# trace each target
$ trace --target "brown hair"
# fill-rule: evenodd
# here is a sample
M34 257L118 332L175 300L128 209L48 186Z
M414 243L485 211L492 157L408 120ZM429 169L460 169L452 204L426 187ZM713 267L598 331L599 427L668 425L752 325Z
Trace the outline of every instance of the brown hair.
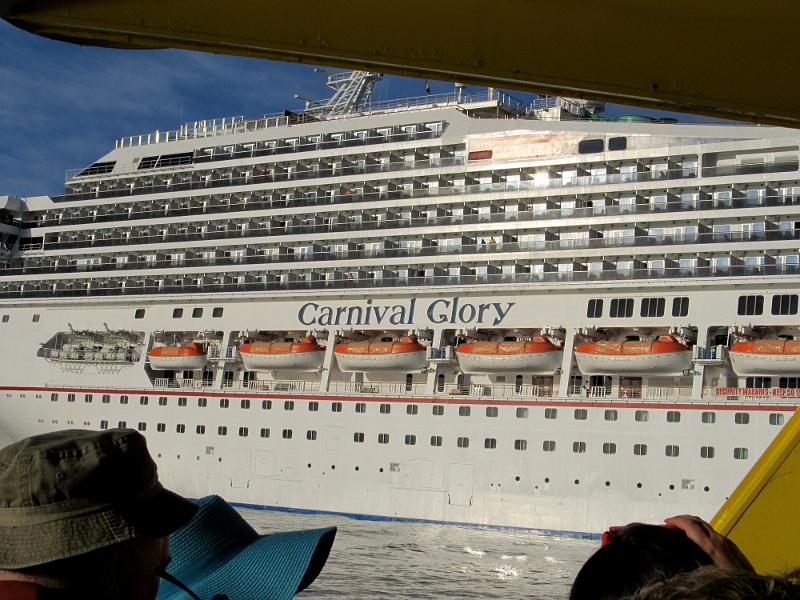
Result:
M785 576L766 576L744 571L727 571L711 566L707 566L644 586L630 597L628 600L800 600L800 586L797 582L800 570Z

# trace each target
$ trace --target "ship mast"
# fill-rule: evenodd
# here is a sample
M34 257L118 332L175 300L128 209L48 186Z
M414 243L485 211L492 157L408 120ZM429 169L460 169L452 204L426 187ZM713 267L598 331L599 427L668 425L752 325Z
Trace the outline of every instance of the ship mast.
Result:
M368 104L372 94L374 84L384 76L380 73L364 71L348 71L329 74L326 85L335 91L333 96L326 100L312 101L306 100L305 113L322 120L342 117L366 110Z

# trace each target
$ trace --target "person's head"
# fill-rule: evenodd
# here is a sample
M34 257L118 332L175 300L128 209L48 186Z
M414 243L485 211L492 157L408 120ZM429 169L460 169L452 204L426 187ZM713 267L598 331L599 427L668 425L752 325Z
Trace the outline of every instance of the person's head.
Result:
M671 578L648 584L629 597L632 600L800 600L800 586L790 577L759 575L753 572L739 570L735 571L724 570L716 567L702 567L697 570L677 575Z
M154 597L158 586L158 571L168 560L168 535L189 521L198 508L191 502L163 488L157 478L156 466L147 450L144 438L134 430L117 429L100 432L77 430L63 431L34 436L0 449L0 577L38 582L47 587L61 590L66 597L148 600Z
M570 600L612 600L628 596L644 585L654 580L693 570L712 563L712 559L680 530L661 526L638 524L632 524L622 528L610 530L606 543L588 559L579 572L571 588Z

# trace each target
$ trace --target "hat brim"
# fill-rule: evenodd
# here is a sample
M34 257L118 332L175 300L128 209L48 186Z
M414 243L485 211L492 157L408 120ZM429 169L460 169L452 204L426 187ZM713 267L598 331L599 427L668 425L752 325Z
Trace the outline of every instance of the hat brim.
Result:
M198 511L199 507L193 502L169 490L163 488L147 502L139 502L129 507L121 507L120 513L140 535L155 537L162 537L170 535L188 523Z
M287 600L312 583L321 571L327 559L334 541L336 529L330 528L296 531L259 536L232 508L219 497L201 499L201 510L192 522L172 536L170 553L173 561L168 571L202 598L211 597L215 594L226 594L230 600ZM185 592L164 581L159 591L158 600L183 600L188 598Z

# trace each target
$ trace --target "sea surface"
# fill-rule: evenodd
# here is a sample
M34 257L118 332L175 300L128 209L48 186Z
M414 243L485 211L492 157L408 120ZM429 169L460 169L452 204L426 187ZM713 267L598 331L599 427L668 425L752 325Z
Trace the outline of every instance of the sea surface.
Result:
M317 580L297 597L306 600L317 598L369 599L378 598L445 598L562 599L567 597L570 584L581 565L598 546L598 541L552 536L528 532L430 524L359 520L337 515L314 515L247 509L239 510L260 533L332 526L339 528L328 562Z

